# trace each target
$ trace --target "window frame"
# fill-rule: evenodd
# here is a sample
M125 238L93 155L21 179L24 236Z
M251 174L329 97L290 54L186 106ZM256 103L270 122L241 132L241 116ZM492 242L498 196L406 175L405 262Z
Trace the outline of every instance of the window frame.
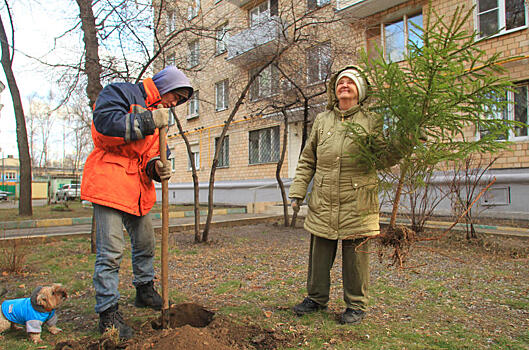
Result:
M188 45L189 52L188 63L188 68L192 68L198 66L200 61L200 44L198 39L191 41Z
M217 168L227 168L230 166L229 163L229 135L226 135L223 140L223 142L220 151L217 166ZM215 151L216 151L220 137L216 137L215 140Z
M250 28L254 27L266 22L273 16L278 16L278 0L266 0L262 1L253 7L248 10L248 23ZM261 13L260 7L266 3L267 5L267 9L266 11L268 14L265 18L264 15L265 11L262 12ZM256 21L253 20L252 15L252 11L259 10Z
M501 120L507 120L512 121L517 120L516 111L516 91L507 91L505 98L506 98L508 103L504 110L492 112L497 116L498 119L501 114ZM516 83L514 90L522 88L525 90L525 116L526 120L525 123L529 122L529 82L527 81ZM516 136L515 130L509 130L508 134L507 134L505 139L499 138L498 141L515 141L513 142L528 141L529 139L529 129L527 126L524 132L528 135ZM486 132L486 130L481 130L478 128L476 128L476 139L480 139L483 132Z
M191 152L192 155L194 159L195 165L196 170L199 171L200 169L200 151L196 151L198 152ZM188 171L192 171L191 161L188 153Z
M200 144L199 142L195 142L191 144L190 143L191 153L191 154L194 160L196 170L199 171L201 166L200 165ZM191 161L189 155L189 154L186 149L186 151L188 162L187 170L192 172Z
M515 91L508 91L507 96L507 100L510 102L507 108L507 120L517 120L516 111L516 96L517 92ZM529 121L529 82L526 81L516 84L514 90L517 90L522 88L525 89L525 123L527 124ZM529 127L525 127L525 132L527 135L520 136L516 136L515 131L510 129L509 133L509 140L516 141L525 141L529 140Z
M330 76L332 63L332 48L331 41L329 40L307 48L306 54L307 72L306 70L307 78L307 84L312 85L318 84L323 82ZM312 74L311 69L314 69L314 65L311 61L311 57L317 58L317 80L311 80ZM326 63L324 60L324 54L323 49L328 50L328 60ZM324 74L324 66L326 66L327 70Z
M176 29L176 10L172 9L172 10L167 11L166 16L166 35L170 34L172 32Z
M175 53L172 53L167 56L166 61L167 65L172 65L176 66L176 57Z
M248 10L249 20L249 26L252 27L258 26L260 24L264 22L271 17L270 11L271 12L270 0L266 0L262 2L261 2L255 6ZM253 20L252 13L252 12L256 10L260 11L257 15L257 17L256 21ZM260 9L262 5L266 3L267 5L267 10L264 12ZM263 18L266 11L268 14L265 19Z
M200 113L199 92L197 89L195 92L194 90L192 97L187 101L188 106L186 119L188 120L198 118Z
M411 31L414 27L409 24L410 20L411 19L420 15L422 19L421 28L424 24L424 20L422 8L420 10L404 14L402 17L396 18L392 21L381 22L380 27L380 38L383 50L384 58L393 62L399 62L403 61L405 57L408 52ZM403 25L404 42L402 50L402 56L398 57L401 59L393 61L388 55L386 41L387 38L386 33L386 27L397 23L402 21Z
M228 109L229 105L229 83L227 78L223 80L215 83L215 111L222 111ZM222 105L219 106L219 92L221 86L222 88Z
M187 18L189 21L197 17L200 11L200 0L191 0L194 2L194 6L189 5L188 8L187 14Z
M254 130L250 130L248 134L248 165L254 165L276 163L279 161L280 155L281 140L280 129L279 124L274 126ZM266 136L263 136L267 130L270 130L269 156L267 159L265 156L265 149L266 145L262 145L262 139ZM255 152L254 149L252 135L256 135L257 134L257 149ZM257 160L253 159L253 154L257 151ZM277 157L273 157L274 154Z
M168 122L168 126L171 126L175 124L176 122L176 120L174 114L171 112L169 112Z
M506 29L506 0L497 0L497 6L495 9L498 9L497 24L499 30L497 33L490 35L490 39L491 38L507 34L528 28L528 7L526 4L524 7L524 13L525 25L509 29ZM482 14L489 13L494 10L494 9L490 9L479 13L479 0L474 1L475 6L474 19L474 28L477 33L477 38L485 38L489 35L481 35L480 30L480 17Z
M313 10L318 9L327 5L331 3L331 0L307 0L307 9L309 10Z
M274 64L270 64L257 76L250 87L249 97L252 102L272 97L278 95L280 92L280 76L278 68ZM267 78L266 73L270 78L269 87L265 92L266 85L264 85L265 79ZM250 70L249 75L252 76L260 68L255 68Z
M227 41L229 37L228 30L228 22L226 22L216 28L215 52L217 56L224 53L227 52Z

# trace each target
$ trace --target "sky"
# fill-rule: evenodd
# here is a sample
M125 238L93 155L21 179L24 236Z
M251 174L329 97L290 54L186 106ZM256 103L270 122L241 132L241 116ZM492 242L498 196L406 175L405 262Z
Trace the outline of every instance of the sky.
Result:
M73 1L61 0L16 0L9 1L12 5L12 12L15 31L15 54L13 64L13 68L24 108L25 113L29 112L28 97L33 94L45 96L56 87L52 83L54 79L50 76L45 67L26 57L26 56L41 57L52 60L56 59L48 53L54 45L54 38L63 33L72 21L71 16L75 13L77 5ZM3 106L0 112L0 140L1 156L12 155L18 159L18 150L16 138L16 124L11 97L3 69L0 68L0 80L6 87L0 95L0 102ZM52 139L50 147L53 151L52 157L62 157L62 126L56 125L60 132ZM11 29L5 6L3 3L0 8L0 13L8 39L11 40ZM62 54L66 53L65 48L62 48Z

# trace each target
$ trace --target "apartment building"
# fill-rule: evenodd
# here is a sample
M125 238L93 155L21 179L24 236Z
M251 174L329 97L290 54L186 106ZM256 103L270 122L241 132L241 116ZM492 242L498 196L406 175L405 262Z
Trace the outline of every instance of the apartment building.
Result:
M363 49L372 52L375 46L382 48L385 56L396 62L402 60L408 43L419 40L411 23L422 26L426 7L431 5L438 13L450 16L458 6L475 7L472 20L467 23L469 30L476 30L483 35L496 34L482 43L482 48L492 55L499 52L505 58L511 59L502 64L511 79L516 82L516 89L503 97L515 103L497 117L527 122L529 40L527 26L527 5L524 0L435 0L429 1L410 0L308 0L296 2L279 0L191 0L187 2L174 2L161 9L159 19L166 22L167 37L176 31L184 32L174 45L169 45L159 65L173 63L182 68L191 79L196 92L191 101L178 109L178 117L189 140L202 191L207 187L215 149L220 146L220 155L215 176L215 201L240 204L255 201L280 201L275 183L276 169L286 139L285 156L280 175L286 182L294 176L303 136L307 132L314 116L326 106L325 84L330 74L345 65L358 62L358 53ZM482 205L496 206L499 211L526 213L527 201L513 197L529 194L529 140L527 127L522 127L505 136L514 143L501 153L491 172L499 180ZM169 130L169 145L172 151L173 176L170 181L170 201L191 202L192 178L185 145L176 125L172 124ZM218 139L229 116L233 117L222 146ZM199 28L206 31L182 31L183 28ZM253 83L247 86L250 79L260 71ZM479 138L479 131L469 131ZM201 193L201 202L208 199Z

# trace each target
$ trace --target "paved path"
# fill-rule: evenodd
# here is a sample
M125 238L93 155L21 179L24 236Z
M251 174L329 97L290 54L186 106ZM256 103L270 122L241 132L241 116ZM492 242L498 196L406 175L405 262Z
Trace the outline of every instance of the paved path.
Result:
M35 227L6 229L1 233L0 239L38 237L60 237L76 235L90 235L91 224L85 224L71 225L66 225L39 227ZM276 215L264 214L251 214L243 213L239 214L212 215L212 226L248 225L259 222L276 221L282 218ZM183 217L181 218L171 218L169 221L169 232L186 231L194 231L194 217ZM161 219L153 219L153 223L156 232L161 232ZM206 215L201 215L201 224L205 223Z
M91 228L91 218L71 218L69 219L58 219L42 221L34 221L32 226L27 225L20 227L6 227L2 228L2 223L0 223L0 239L39 237L65 237L75 235L89 235ZM273 222L282 221L282 215L276 213L272 214L227 213L229 214L213 214L212 226L246 225L261 222ZM497 235L529 238L529 228L523 228L503 226L483 225L478 225L474 226L478 233ZM185 216L187 217L170 218L169 223L169 232L194 231L194 216ZM444 221L428 221L425 226L431 228L446 229L453 223ZM161 232L161 219L154 217L153 222L156 232ZM459 223L452 229L457 231L465 230L464 224ZM387 225L390 221L386 218L381 218L380 225ZM201 215L201 224L205 223L206 215ZM404 222L398 222L402 224L407 224Z

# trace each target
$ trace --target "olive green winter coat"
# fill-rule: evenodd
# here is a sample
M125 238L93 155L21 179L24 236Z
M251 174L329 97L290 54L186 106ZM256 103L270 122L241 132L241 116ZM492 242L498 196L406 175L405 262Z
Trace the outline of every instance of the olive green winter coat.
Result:
M353 139L353 134L349 133L343 125L343 121L348 121L360 124L369 133L382 126L378 116L368 112L360 105L355 106L348 110L343 112L338 109L338 103L335 93L335 81L339 71L329 80L328 95L329 100L327 110L317 115L310 135L300 157L293 182L290 187L289 198L305 198L310 180L314 178L312 191L308 200L309 211L304 223L305 229L317 236L332 240L341 239L353 239L365 236L373 236L379 234L379 217L378 178L375 170L354 160L351 156L358 148Z

